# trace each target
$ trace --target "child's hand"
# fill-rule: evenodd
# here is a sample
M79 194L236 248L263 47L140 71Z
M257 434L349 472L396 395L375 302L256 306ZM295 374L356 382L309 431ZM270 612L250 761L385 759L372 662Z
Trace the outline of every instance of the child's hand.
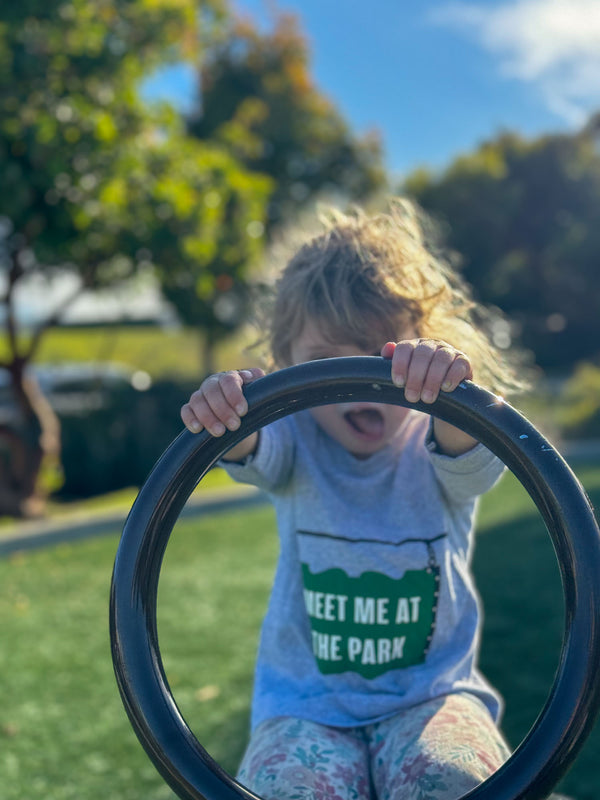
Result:
M205 379L198 390L192 394L188 403L181 408L181 417L186 427L193 433L198 433L204 429L216 437L222 436L227 429L234 431L240 427L242 417L249 409L242 390L243 386L264 375L264 371L260 367L214 374Z
M404 387L406 400L416 403L419 399L426 403L434 403L441 389L447 392L453 391L461 381L472 377L472 367L466 355L444 342L431 339L412 339L396 343L387 342L381 350L381 356L392 359L391 372L393 381L397 386Z
M433 403L437 398L440 390L449 392L454 390L462 380L472 378L472 367L466 355L444 342L430 339L413 339L396 343L388 341L381 350L381 355L392 360L391 370L394 383L405 388L405 397L410 402L416 402L420 399L426 403ZM470 435L436 417L433 422L434 437L441 453L451 456L458 456L473 448L478 443Z

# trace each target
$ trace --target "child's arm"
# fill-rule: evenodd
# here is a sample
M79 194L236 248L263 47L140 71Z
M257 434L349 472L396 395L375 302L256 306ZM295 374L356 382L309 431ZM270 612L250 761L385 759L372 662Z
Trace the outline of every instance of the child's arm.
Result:
M248 411L248 406L242 390L243 386L264 375L264 371L259 368L241 370L214 374L205 379L198 390L192 394L189 401L181 408L181 417L186 427L193 433L198 433L204 429L216 437L222 436L227 429L234 431L240 427L241 419ZM258 440L258 433L253 433L230 450L222 457L225 461L240 461L255 451Z
M472 378L472 367L467 356L444 342L430 339L412 339L396 343L387 342L381 350L381 355L392 360L391 368L392 380L400 387L404 387L406 399L410 402L416 402L420 399L425 403L432 403L436 400L440 390L449 392L454 390L461 381ZM437 418L434 418L434 436L440 450L444 454L454 456L467 452L477 444L476 440L459 429Z

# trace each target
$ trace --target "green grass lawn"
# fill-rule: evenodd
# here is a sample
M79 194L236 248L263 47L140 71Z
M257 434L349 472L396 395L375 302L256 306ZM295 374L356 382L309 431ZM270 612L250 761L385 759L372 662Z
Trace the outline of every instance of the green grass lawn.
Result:
M112 565L119 536L115 535L18 555L0 562L0 596L2 700L0 707L0 783L2 800L165 800L173 797L136 740L121 705L113 675L108 641L108 595ZM179 522L167 550L159 591L159 633L165 666L175 698L192 729L211 754L233 772L244 746L247 730L252 672L257 636L269 589L276 552L273 512L268 507ZM480 535L474 564L486 612L481 668L506 696L505 733L514 746L532 725L545 700L557 666L563 621L562 596L552 547L539 516L522 488L509 476L485 498L480 514ZM600 728L598 724L561 788L579 800L598 800L597 754L600 750ZM581 467L579 474L594 502L600 504L600 466Z
M200 362L201 342L199 333L189 328L163 328L156 326L108 326L95 328L52 328L43 337L36 361L40 363L81 362L118 362L134 369L147 371L153 377L177 376L189 378L202 374L202 366ZM252 338L246 329L217 345L215 354L218 369L226 369L252 358L243 356L244 349ZM0 336L0 358L6 357L8 352L6 337Z

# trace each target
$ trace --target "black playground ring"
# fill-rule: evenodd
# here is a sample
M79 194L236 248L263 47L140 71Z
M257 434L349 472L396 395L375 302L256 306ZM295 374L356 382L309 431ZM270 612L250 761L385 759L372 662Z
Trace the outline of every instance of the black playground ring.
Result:
M161 564L170 533L186 501L200 479L226 451L250 433L283 416L312 406L349 401L375 401L413 407L440 417L479 439L509 467L534 500L547 526L559 562L565 599L565 630L557 674L543 710L520 746L497 772L464 797L475 800L543 800L571 764L594 723L600 704L600 682L597 677L600 660L600 533L590 505L580 483L557 452L523 416L489 392L467 381L450 394L442 393L434 405L409 404L390 380L390 362L373 356L318 361L278 371L246 387L249 410L240 429L218 438L184 431L163 454L141 490L127 520L116 557L111 591L110 622L113 661L120 693L135 732L163 778L183 800L248 800L256 797L227 774L201 746L181 716L166 680L159 650L156 620L157 590Z

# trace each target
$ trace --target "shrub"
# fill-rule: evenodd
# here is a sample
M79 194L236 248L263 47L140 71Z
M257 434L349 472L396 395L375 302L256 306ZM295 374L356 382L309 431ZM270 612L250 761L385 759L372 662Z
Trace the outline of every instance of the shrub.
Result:
M556 413L557 422L566 438L600 438L600 368L590 363L581 363L562 389Z
M144 391L136 390L132 385L125 383L110 387L103 386L97 390L94 396L88 391L87 401L58 411L62 428L62 457L64 482L58 494L63 497L86 497L130 486L141 485L161 453L183 428L178 411L196 386L182 382L161 380Z

